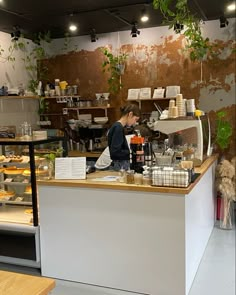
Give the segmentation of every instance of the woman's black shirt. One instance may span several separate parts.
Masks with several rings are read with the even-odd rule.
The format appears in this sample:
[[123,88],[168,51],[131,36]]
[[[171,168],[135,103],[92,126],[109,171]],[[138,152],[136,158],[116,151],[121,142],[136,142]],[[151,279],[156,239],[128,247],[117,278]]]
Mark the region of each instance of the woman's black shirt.
[[110,129],[108,133],[108,143],[110,154],[111,159],[114,160],[129,160],[130,158],[130,152],[127,141],[125,137],[124,130],[124,128],[120,122],[115,122]]

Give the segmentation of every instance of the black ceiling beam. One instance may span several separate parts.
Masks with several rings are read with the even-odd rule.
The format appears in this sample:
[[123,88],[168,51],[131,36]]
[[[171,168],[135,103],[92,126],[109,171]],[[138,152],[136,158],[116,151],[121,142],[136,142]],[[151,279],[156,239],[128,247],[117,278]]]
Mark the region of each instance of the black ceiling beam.
[[199,11],[203,21],[207,21],[208,19],[206,15],[200,6],[197,0],[193,0],[193,2],[194,2],[196,6]]
[[[101,7],[96,9],[80,10],[76,10],[61,14],[60,16],[64,16],[66,15],[71,16],[69,15],[73,16],[86,13],[96,12],[108,10],[110,11],[114,9],[114,10],[122,8],[127,8],[136,6],[149,5],[153,2],[149,0],[148,1],[144,1],[140,3],[137,3],[129,4],[121,6],[105,7]],[[59,16],[59,14],[52,14],[48,16]]]
[[130,26],[133,24],[131,23],[127,20],[113,12],[112,12],[108,9],[104,9],[105,12],[119,20],[124,23]]
[[31,21],[33,20],[29,18],[22,14],[12,11],[5,9],[0,7],[0,11],[1,11],[14,15],[27,20],[30,21]]

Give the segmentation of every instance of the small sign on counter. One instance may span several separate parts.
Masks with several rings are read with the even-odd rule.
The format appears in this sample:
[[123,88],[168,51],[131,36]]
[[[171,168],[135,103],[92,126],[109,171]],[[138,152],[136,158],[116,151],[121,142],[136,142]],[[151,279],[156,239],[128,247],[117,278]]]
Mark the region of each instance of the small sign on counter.
[[67,158],[56,158],[55,161],[55,179],[86,179],[86,157],[71,157]]

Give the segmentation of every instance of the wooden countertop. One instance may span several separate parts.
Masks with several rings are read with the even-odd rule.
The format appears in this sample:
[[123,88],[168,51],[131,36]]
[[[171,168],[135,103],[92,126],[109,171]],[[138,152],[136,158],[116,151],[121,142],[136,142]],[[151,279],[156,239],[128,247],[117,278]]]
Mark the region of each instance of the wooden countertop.
[[217,155],[213,155],[205,160],[201,166],[195,168],[195,172],[201,174],[196,180],[195,182],[190,184],[187,188],[150,186],[143,185],[129,184],[117,182],[110,182],[94,181],[95,178],[101,178],[109,175],[114,176],[118,176],[118,172],[110,171],[97,171],[88,175],[86,180],[54,180],[56,179],[45,181],[38,181],[38,185],[54,186],[73,187],[84,187],[97,189],[101,188],[121,190],[141,191],[150,192],[172,193],[175,194],[187,194],[191,191],[208,169],[217,159]]
[[33,276],[31,275],[27,275],[11,272],[4,271],[0,271],[0,294],[5,295],[47,295],[55,286],[55,280],[49,278]]
[[80,157],[95,158],[99,158],[102,153],[103,152],[82,152],[78,151],[74,150],[76,151],[69,151],[68,154],[69,157]]

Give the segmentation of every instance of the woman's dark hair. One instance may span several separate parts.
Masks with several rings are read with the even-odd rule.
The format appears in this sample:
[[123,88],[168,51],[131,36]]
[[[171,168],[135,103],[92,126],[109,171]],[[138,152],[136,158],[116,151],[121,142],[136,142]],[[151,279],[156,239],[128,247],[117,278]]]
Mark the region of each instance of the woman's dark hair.
[[136,104],[128,104],[124,106],[123,105],[120,109],[121,113],[121,116],[126,116],[124,115],[131,113],[129,112],[133,112],[133,115],[139,117],[141,117],[141,112],[139,108]]

